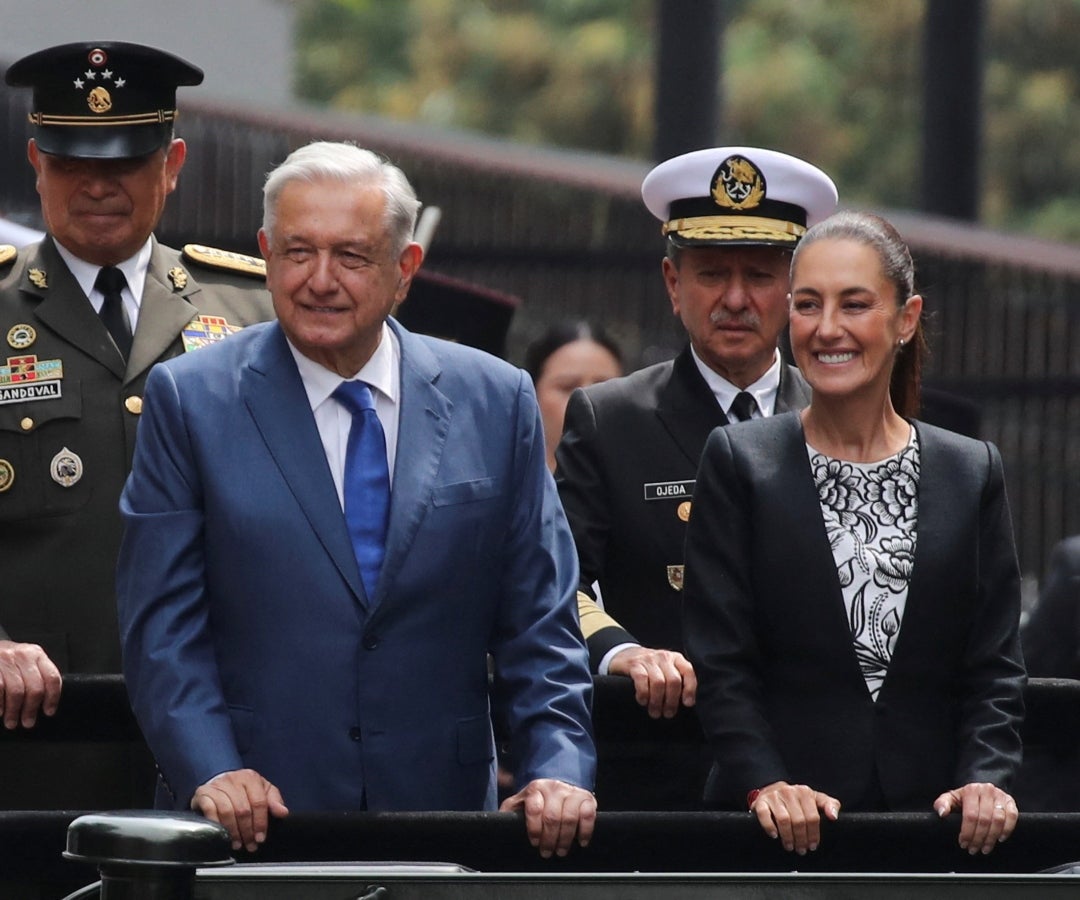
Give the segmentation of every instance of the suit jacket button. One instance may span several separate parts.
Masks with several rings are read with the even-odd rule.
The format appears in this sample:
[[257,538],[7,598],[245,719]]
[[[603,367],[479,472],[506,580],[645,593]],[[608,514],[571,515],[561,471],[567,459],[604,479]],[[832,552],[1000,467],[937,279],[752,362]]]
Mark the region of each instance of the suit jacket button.
[[365,635],[363,642],[364,649],[369,650],[374,650],[378,645],[378,639],[376,635],[372,634],[370,635]]
[[354,726],[349,729],[348,734],[351,740],[359,742],[361,740],[361,730],[358,726]]

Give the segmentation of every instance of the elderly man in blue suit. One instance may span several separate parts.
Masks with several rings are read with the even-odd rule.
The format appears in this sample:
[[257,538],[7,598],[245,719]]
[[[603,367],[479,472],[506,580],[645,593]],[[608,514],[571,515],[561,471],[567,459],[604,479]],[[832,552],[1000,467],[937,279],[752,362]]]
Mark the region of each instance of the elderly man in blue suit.
[[575,610],[577,567],[573,542],[546,465],[539,415],[528,375],[479,351],[409,333],[388,316],[405,296],[423,255],[411,236],[419,204],[404,174],[370,152],[345,144],[315,143],[296,151],[267,178],[261,244],[278,322],[252,328],[201,353],[158,366],[149,377],[133,469],[120,503],[126,526],[117,579],[124,669],[133,707],[162,773],[157,805],[195,809],[229,828],[236,850],[263,842],[270,818],[295,810],[483,810],[496,806],[495,755],[489,701],[489,655],[502,714],[509,723],[520,789],[500,807],[524,812],[527,835],[545,857],[588,842],[595,822],[595,755],[589,715],[591,680]]

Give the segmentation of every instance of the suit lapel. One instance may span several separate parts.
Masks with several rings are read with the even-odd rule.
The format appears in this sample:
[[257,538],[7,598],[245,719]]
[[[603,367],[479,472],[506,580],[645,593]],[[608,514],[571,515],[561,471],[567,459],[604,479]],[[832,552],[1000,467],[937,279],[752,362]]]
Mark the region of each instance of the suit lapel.
[[358,567],[322,444],[302,382],[280,326],[276,324],[261,332],[253,347],[249,364],[241,374],[240,393],[270,453],[313,530],[360,603],[367,605]]
[[[52,239],[47,237],[40,244],[26,265],[20,289],[26,293],[42,298],[35,312],[36,317],[67,342],[93,358],[120,378],[125,374],[123,360],[89,301],[54,246]],[[37,287],[29,280],[30,270],[39,270],[45,273],[46,288]]]
[[777,392],[774,413],[778,413],[802,409],[809,405],[811,397],[811,389],[797,368],[782,363],[780,371],[780,381]]
[[709,434],[714,428],[728,423],[714,396],[697,369],[688,344],[674,361],[670,378],[658,399],[656,414],[677,445],[691,463],[696,467]]
[[131,382],[162,357],[198,311],[185,297],[199,290],[190,279],[182,296],[167,281],[167,272],[170,265],[177,265],[179,260],[169,258],[164,249],[154,240],[140,305],[138,322],[128,363],[125,382]]
[[399,339],[401,351],[401,379],[398,436],[385,557],[376,596],[379,605],[392,594],[391,589],[428,508],[448,434],[453,403],[435,386],[441,371],[438,361],[425,344],[392,319],[388,321]]

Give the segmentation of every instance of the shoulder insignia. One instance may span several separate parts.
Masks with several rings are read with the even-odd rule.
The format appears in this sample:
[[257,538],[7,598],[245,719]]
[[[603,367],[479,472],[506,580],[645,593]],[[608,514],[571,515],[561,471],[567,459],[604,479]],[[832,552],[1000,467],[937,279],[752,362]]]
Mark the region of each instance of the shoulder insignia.
[[196,244],[186,244],[182,251],[184,257],[189,260],[208,267],[257,277],[264,278],[266,273],[265,261],[263,259],[220,249],[212,248]]
[[0,244],[0,266],[9,264],[17,257],[18,251],[15,246],[7,244]]

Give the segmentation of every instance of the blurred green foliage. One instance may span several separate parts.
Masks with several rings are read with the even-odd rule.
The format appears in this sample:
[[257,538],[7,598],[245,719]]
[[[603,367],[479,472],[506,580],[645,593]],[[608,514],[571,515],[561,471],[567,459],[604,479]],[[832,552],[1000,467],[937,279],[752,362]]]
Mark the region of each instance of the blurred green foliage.
[[[651,149],[656,0],[300,0],[297,89],[301,98],[339,108],[487,133],[517,141],[647,158]],[[721,130],[716,142],[770,146],[806,157],[831,172],[846,203],[914,208],[919,196],[923,0],[725,0]],[[1080,54],[1080,0],[986,0],[982,208],[983,223],[1060,239],[1080,241]]]

